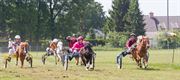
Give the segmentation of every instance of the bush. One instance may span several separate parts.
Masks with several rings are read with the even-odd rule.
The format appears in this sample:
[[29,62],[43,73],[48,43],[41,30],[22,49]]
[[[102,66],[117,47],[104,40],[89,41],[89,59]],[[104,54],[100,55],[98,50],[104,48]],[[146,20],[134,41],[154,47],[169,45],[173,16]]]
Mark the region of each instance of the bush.
[[173,48],[180,47],[180,32],[176,31],[174,31],[172,32],[177,34],[177,35],[173,37],[167,36],[166,32],[159,32],[158,37],[158,44],[159,42],[158,46],[159,48],[168,49],[166,48],[171,48],[172,49]]
[[99,45],[104,46],[106,44],[106,40],[102,39],[86,39],[86,41],[88,41],[94,45],[94,46],[98,46]]
[[125,44],[127,39],[128,38],[126,33],[110,32],[108,35],[107,40],[108,38],[108,43],[113,47],[124,47]]

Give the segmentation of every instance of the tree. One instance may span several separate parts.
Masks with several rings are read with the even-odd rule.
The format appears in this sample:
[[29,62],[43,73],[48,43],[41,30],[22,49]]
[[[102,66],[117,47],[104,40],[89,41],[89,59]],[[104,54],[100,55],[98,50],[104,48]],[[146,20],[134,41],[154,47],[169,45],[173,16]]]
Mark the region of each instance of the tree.
[[[91,30],[95,28],[97,29],[101,29],[104,23],[104,19],[105,19],[101,4],[98,3],[93,0],[0,0],[0,34],[3,33],[8,34],[12,38],[17,34],[21,35],[22,39],[24,40],[28,40],[31,42],[37,42],[37,43],[41,40],[45,40],[55,38],[61,38],[65,36],[69,35],[73,33],[81,32],[83,35],[87,33]],[[3,36],[7,39],[8,37]]]
[[57,17],[63,15],[67,13],[69,7],[67,6],[69,6],[68,2],[69,4],[71,0],[47,0],[48,7],[50,14],[49,19],[50,27],[51,35],[50,35],[52,39],[59,36],[56,34],[57,30],[55,23],[55,20],[57,20]]
[[124,30],[125,25],[123,24],[125,24],[124,17],[126,14],[128,10],[129,6],[130,0],[114,0],[113,2],[112,11],[108,12],[110,13],[110,17],[111,21],[115,23],[115,26],[113,26],[115,30],[115,31],[119,32],[123,32]]
[[109,17],[106,17],[105,22],[103,28],[103,30],[106,36],[109,32],[111,32],[115,31],[115,27],[114,29],[115,24],[114,20]]
[[33,33],[34,39],[37,45],[38,45],[40,39],[45,39],[49,36],[46,35],[50,33],[47,33],[50,31],[46,28],[48,28],[49,17],[49,13],[50,14],[48,10],[48,6],[46,2],[43,0],[37,0],[35,4],[36,4],[36,10],[37,8],[36,13],[36,17],[37,21],[35,25],[36,25],[33,30]]
[[144,26],[145,26],[142,13],[141,12],[139,8],[139,5],[138,0],[131,0],[130,5],[128,11],[128,12],[125,17],[124,20],[126,21],[125,26],[125,30],[129,32],[133,32],[138,35],[143,35],[145,32]]
[[62,16],[58,17],[58,21],[57,21],[59,26],[63,26],[58,28],[60,29],[57,30],[60,30],[62,35],[65,36],[69,35],[73,33],[78,33],[79,31],[81,35],[85,35],[93,29],[101,29],[103,26],[105,20],[104,13],[102,7],[102,5],[98,3],[93,1],[94,0],[73,0],[72,4],[71,2],[71,7],[67,14]]

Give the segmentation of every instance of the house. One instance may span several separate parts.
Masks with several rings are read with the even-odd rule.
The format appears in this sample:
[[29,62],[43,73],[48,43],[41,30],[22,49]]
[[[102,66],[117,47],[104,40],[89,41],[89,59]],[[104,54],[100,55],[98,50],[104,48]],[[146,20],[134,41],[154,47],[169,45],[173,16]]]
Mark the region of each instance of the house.
[[[146,34],[151,40],[151,44],[152,46],[157,45],[157,42],[155,38],[156,38],[158,31],[167,31],[168,29],[168,25],[167,16],[155,16],[153,12],[150,12],[149,15],[144,15],[144,23],[146,24],[145,28],[146,32]],[[169,30],[180,30],[180,16],[169,16]]]

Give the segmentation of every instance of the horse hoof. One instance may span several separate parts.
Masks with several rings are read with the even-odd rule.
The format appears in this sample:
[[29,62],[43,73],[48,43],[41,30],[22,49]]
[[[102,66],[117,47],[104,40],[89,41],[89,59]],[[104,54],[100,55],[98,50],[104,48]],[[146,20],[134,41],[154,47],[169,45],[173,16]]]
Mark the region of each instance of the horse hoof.
[[145,68],[146,70],[148,67],[148,65],[146,65]]
[[93,65],[90,65],[90,69],[94,69]]
[[139,67],[142,68],[141,64]]
[[11,62],[11,57],[7,57],[9,58],[5,59],[9,62]]
[[86,67],[85,69],[88,71],[90,70]]

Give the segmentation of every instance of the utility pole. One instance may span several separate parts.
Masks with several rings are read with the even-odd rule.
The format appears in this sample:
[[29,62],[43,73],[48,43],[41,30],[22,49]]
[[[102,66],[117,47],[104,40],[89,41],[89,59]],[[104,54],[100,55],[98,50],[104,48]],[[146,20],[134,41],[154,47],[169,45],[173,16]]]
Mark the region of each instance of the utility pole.
[[169,0],[167,0],[167,30],[169,31],[170,30],[169,21]]

